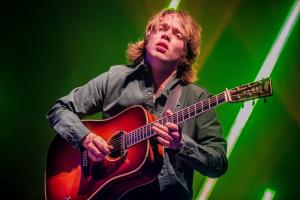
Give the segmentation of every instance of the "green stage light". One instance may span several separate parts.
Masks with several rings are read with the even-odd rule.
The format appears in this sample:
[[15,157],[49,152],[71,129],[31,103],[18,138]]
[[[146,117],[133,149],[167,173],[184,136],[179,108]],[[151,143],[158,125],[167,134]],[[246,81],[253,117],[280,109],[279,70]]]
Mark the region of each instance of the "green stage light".
[[[298,19],[300,10],[300,0],[296,0],[287,16],[286,20],[284,21],[283,25],[280,30],[278,35],[275,40],[260,70],[255,79],[255,80],[259,80],[270,76],[272,72],[280,54]],[[239,112],[231,128],[227,139],[228,143],[228,153],[228,158],[234,147],[234,146],[242,131],[256,104],[257,100],[255,100],[254,103],[250,102],[246,102],[243,109],[242,107]],[[207,199],[210,195],[218,179],[214,179],[206,178],[201,188],[198,197],[195,199],[202,200]]]
[[270,189],[266,189],[262,198],[262,200],[272,200],[274,197],[276,192]]
[[177,9],[180,2],[180,0],[172,0],[168,6],[167,9],[171,9],[172,8],[176,10]]

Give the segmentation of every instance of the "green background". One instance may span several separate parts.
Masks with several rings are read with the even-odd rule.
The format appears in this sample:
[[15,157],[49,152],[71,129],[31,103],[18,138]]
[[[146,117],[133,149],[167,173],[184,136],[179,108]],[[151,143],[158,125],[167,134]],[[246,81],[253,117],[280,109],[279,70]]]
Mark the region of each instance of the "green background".
[[[21,2],[11,1],[1,5],[0,91],[1,133],[1,189],[9,198],[22,199],[43,199],[43,180],[47,149],[54,135],[45,118],[45,114],[59,97],[66,95],[70,90],[85,83],[115,64],[126,63],[125,51],[129,42],[133,42],[142,37],[148,18],[169,4],[169,0],[118,0],[114,1],[83,1],[79,2],[69,1],[27,1]],[[229,159],[229,167],[227,173],[220,178],[211,195],[211,199],[260,199],[265,189],[270,188],[276,191],[275,199],[288,199],[299,197],[300,173],[299,167],[300,115],[298,80],[300,65],[299,57],[300,47],[300,24],[297,23],[272,73],[274,95],[265,103],[259,100]],[[254,80],[294,0],[267,0],[263,1],[241,0],[224,1],[220,0],[205,1],[201,0],[182,0],[179,7],[190,12],[203,28],[202,51],[198,61],[199,66],[198,83],[204,86],[213,94],[223,91],[226,87],[230,88]],[[226,137],[242,104],[227,104],[216,109]],[[204,178],[197,173],[194,186],[196,194]]]

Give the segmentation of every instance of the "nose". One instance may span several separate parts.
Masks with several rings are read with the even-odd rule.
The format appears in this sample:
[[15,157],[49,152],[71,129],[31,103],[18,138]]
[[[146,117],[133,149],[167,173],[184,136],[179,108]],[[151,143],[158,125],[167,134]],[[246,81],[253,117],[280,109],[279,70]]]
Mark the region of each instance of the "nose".
[[161,36],[161,38],[169,42],[170,42],[170,38],[171,40],[170,35],[170,31],[168,30],[169,31],[164,31]]

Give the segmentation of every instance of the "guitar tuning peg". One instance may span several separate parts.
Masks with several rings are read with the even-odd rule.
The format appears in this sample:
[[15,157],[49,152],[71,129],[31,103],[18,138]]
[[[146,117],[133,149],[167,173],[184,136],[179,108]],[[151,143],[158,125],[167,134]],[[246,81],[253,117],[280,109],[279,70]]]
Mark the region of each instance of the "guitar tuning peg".
[[264,99],[264,103],[267,103],[267,98],[265,97]]
[[252,105],[253,107],[255,104],[255,100],[253,98]]

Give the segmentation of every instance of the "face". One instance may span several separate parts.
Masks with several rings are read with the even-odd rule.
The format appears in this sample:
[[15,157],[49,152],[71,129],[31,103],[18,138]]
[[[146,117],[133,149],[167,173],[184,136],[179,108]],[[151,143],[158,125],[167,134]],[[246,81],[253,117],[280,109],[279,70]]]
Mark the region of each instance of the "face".
[[179,60],[184,54],[184,38],[182,30],[179,19],[174,15],[167,15],[157,27],[152,30],[148,38],[148,41],[146,45],[146,53],[155,58],[159,59],[163,61],[167,61],[175,62]]

